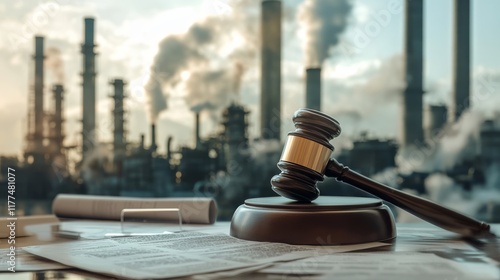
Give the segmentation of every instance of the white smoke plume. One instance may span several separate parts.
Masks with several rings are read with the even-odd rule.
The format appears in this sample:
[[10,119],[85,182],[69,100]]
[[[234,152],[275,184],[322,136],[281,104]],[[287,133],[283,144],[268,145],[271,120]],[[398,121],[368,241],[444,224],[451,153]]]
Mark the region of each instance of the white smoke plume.
[[484,120],[483,116],[479,113],[469,111],[462,114],[462,115],[457,123],[453,125],[449,131],[443,135],[439,142],[439,150],[431,157],[431,161],[426,165],[435,170],[451,168],[457,163],[465,159],[470,159],[477,155],[478,149],[481,125]]
[[[425,181],[425,186],[431,200],[436,201],[445,206],[472,216],[478,216],[483,209],[491,204],[500,204],[500,194],[498,186],[491,186],[487,184],[481,187],[477,186],[473,187],[470,192],[464,191],[462,187],[454,182],[452,178],[440,173],[433,173]],[[491,219],[495,217],[487,216],[493,213],[486,213],[486,219]],[[490,178],[491,174],[486,177]]]
[[145,87],[147,104],[149,111],[148,117],[151,123],[155,123],[160,112],[167,109],[167,103],[166,98],[163,92],[162,86],[162,82],[160,81],[158,77],[154,77],[152,76],[148,82]]
[[348,0],[305,0],[300,6],[297,16],[300,26],[300,31],[305,37],[304,44],[304,48],[306,56],[306,65],[311,66],[318,67],[329,57],[331,49],[338,44],[340,40],[340,36],[344,31],[348,24],[348,19],[352,10],[352,3]]
[[450,169],[467,159],[471,160],[478,154],[478,150],[480,130],[484,118],[481,114],[476,112],[466,111],[454,125],[444,130],[431,140],[428,148],[413,148],[405,150],[400,150],[397,156],[396,160],[402,172],[407,173],[414,171],[434,172],[435,171],[445,171]]
[[229,97],[233,91],[232,83],[233,79],[229,72],[222,70],[203,70],[201,71],[192,73],[186,83],[186,102],[189,107],[198,107],[198,111],[204,109],[209,109],[219,108],[220,105],[224,106],[228,103]]
[[[237,62],[246,65],[252,64],[259,44],[257,31],[258,23],[258,13],[259,5],[255,1],[245,0],[231,2],[231,10],[225,13],[203,19],[192,26],[186,34],[168,36],[160,42],[158,52],[151,67],[151,76],[145,88],[148,98],[148,108],[151,121],[155,121],[160,113],[167,107],[168,91],[173,89],[180,85],[185,92],[185,98],[187,105],[197,110],[208,109],[215,109],[227,105],[230,95],[234,93],[234,80],[230,66]],[[190,78],[182,79],[181,73],[188,73]]]
[[97,145],[87,156],[81,167],[81,174],[87,186],[87,190],[89,194],[96,194],[103,193],[106,191],[101,189],[100,188],[106,173],[111,173],[113,168],[113,162],[112,160],[113,156],[110,150],[104,145]]
[[430,199],[434,201],[443,201],[447,199],[453,192],[456,192],[457,187],[453,179],[442,173],[433,173],[425,179],[424,185],[428,194]]
[[354,122],[358,122],[362,120],[362,116],[360,112],[353,110],[336,110],[335,113],[335,119],[339,120],[344,119]]
[[241,86],[242,79],[246,69],[245,68],[243,64],[239,62],[236,62],[234,72],[233,91],[234,96],[235,94],[235,100],[238,101],[239,99],[239,94]]
[[[390,103],[399,101],[405,87],[405,83],[403,73],[403,59],[401,55],[397,54],[382,61],[373,69],[368,71],[359,78],[360,82],[350,85],[346,85],[339,89],[337,94],[324,96],[326,99],[330,99],[332,105],[326,113],[344,120],[347,119],[352,122],[362,119],[370,118],[376,109],[387,106]],[[346,118],[349,114],[352,118]]]
[[46,59],[45,60],[45,67],[51,72],[55,79],[56,83],[61,84],[64,82],[64,65],[63,60],[61,56],[61,51],[57,48],[53,47],[49,47],[45,52]]
[[167,105],[165,90],[169,88],[173,88],[179,81],[181,72],[191,66],[205,63],[205,57],[200,53],[199,49],[212,40],[212,30],[197,25],[193,25],[185,35],[170,36],[162,40],[159,45],[159,50],[154,60],[151,70],[151,75],[149,80],[145,87],[147,96],[150,121],[155,122],[159,114],[162,110],[166,109]]
[[255,167],[263,169],[268,168],[275,168],[279,160],[283,147],[281,143],[277,140],[273,139],[269,140],[265,139],[260,139],[257,141],[253,141],[250,146],[250,154]]
[[394,55],[383,61],[379,68],[370,78],[367,82],[357,88],[358,94],[364,93],[365,96],[372,99],[371,101],[383,99],[382,102],[387,102],[387,99],[392,100],[398,99],[402,94],[405,88],[404,69],[403,59],[402,55]]

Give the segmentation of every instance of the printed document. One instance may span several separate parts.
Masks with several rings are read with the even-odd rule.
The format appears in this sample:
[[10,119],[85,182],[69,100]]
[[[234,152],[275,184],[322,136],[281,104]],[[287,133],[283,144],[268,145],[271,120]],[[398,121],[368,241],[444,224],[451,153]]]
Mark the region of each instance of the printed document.
[[274,266],[260,271],[264,273],[270,273],[290,275],[323,275],[317,279],[356,280],[381,279],[391,280],[400,279],[417,280],[424,279],[429,280],[454,279],[461,280],[498,279],[499,275],[494,269],[483,269],[487,267],[480,264],[470,264],[466,265],[441,258],[433,254],[429,253],[391,252],[371,252],[369,253],[346,253],[307,258],[286,263],[278,264]]
[[153,279],[175,277],[253,266],[269,262],[291,260],[312,256],[314,251],[308,248],[276,243],[268,243],[245,241],[225,235],[212,235],[196,232],[181,233],[92,240],[78,241],[56,244],[26,247],[25,250],[33,254],[41,256],[66,265],[94,272],[126,278],[141,279]]
[[[141,279],[152,279],[177,277],[226,270],[257,266],[278,261],[287,261],[318,255],[318,249],[277,243],[255,242],[238,239],[222,234],[209,234],[197,232],[184,232],[174,234],[152,235],[92,240],[86,240],[47,245],[25,247],[26,251],[66,265],[90,271],[124,278]],[[328,247],[328,253],[375,247],[385,245],[381,243],[371,243],[363,245]]]

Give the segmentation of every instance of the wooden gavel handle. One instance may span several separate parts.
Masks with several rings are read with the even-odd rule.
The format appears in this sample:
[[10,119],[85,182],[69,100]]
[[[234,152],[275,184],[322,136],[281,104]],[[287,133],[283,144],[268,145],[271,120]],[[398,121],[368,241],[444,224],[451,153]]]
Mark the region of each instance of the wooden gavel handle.
[[490,225],[484,222],[476,220],[472,218],[423,198],[397,190],[375,181],[348,168],[334,159],[330,159],[325,171],[326,176],[335,178],[339,181],[342,181],[382,199],[426,221],[444,229],[466,236],[491,236]]

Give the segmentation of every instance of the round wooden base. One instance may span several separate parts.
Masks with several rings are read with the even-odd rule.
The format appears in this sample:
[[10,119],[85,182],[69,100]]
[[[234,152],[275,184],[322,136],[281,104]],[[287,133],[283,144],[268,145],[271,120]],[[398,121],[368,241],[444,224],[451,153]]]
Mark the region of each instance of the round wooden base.
[[331,197],[325,196],[317,199],[310,203],[297,202],[281,197],[272,197],[248,199],[235,212],[231,222],[230,235],[239,238],[247,240],[270,242],[277,242],[301,245],[336,245],[386,241],[396,238],[396,229],[393,216],[389,208],[379,199],[359,197]]

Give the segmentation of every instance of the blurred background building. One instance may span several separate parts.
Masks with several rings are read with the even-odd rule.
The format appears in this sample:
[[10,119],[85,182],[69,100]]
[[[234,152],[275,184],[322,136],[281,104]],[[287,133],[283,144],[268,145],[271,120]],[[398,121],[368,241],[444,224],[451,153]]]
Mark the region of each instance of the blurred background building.
[[[109,116],[98,116],[96,112],[96,79],[101,75],[108,78],[108,73],[97,72],[96,64],[99,39],[95,18],[83,18],[81,93],[67,91],[64,83],[45,84],[47,54],[44,43],[51,38],[35,35],[30,70],[33,74],[30,85],[23,156],[0,156],[0,169],[16,168],[18,210],[26,214],[50,212],[50,203],[57,193],[67,193],[144,197],[173,197],[210,196],[216,199],[220,208],[219,220],[229,220],[237,206],[250,197],[274,195],[269,184],[270,177],[280,172],[276,166],[285,140],[281,137],[284,124],[291,121],[288,115],[284,120],[281,108],[290,98],[282,90],[282,52],[287,46],[282,43],[283,2],[275,0],[264,0],[259,7],[260,30],[253,33],[253,40],[259,42],[260,64],[260,106],[252,112],[239,96],[244,68],[240,63],[228,74],[200,68],[198,72],[192,71],[186,79],[188,94],[214,96],[213,103],[190,103],[192,111],[192,143],[182,143],[174,147],[175,134],[159,140],[157,135],[164,127],[158,125],[158,113],[165,109],[161,97],[164,83],[180,78],[167,76],[181,65],[200,62],[197,48],[202,48],[218,30],[208,21],[190,28],[185,36],[169,37],[162,41],[145,90],[148,94],[148,110],[152,111],[150,122],[142,124],[150,133],[131,140],[128,127],[129,117],[126,104],[129,97],[128,82],[120,76],[110,80],[108,89],[111,105]],[[402,85],[398,90],[400,101],[400,137],[396,139],[380,138],[375,131],[356,132],[335,151],[335,156],[353,169],[390,185],[438,200],[457,197],[457,201],[474,204],[469,213],[483,219],[498,222],[500,199],[500,122],[499,116],[490,118],[478,117],[470,112],[471,103],[470,40],[470,1],[454,0],[453,67],[453,90],[446,104],[425,104],[424,99],[423,77],[424,45],[424,1],[402,1],[405,25],[404,31]],[[350,1],[329,1],[339,14],[326,12],[337,19],[336,31],[332,33],[318,32],[307,40],[305,74],[303,107],[329,112],[322,99],[329,98],[322,90],[322,68],[325,58],[324,48],[340,48],[338,41],[351,8]],[[65,100],[68,95],[78,95],[81,100],[80,139],[72,142],[66,139]],[[334,180],[327,180],[319,186],[324,195],[367,195]],[[204,126],[201,114],[212,116],[217,125],[203,136],[200,131]],[[260,134],[256,137],[250,136],[250,127],[258,125],[250,121],[251,114],[259,114]],[[108,142],[99,140],[99,132],[108,129],[113,139]],[[103,117],[112,119],[108,127],[98,127],[96,120]],[[312,12],[305,7],[302,12],[314,19],[322,19],[322,14]],[[221,105],[216,98],[221,92],[229,101]],[[321,1],[305,0],[310,5],[321,7]],[[176,56],[186,61],[174,66]],[[389,77],[381,83],[389,83],[399,77]],[[196,53],[189,59],[183,51]],[[476,191],[494,195],[476,196]],[[182,49],[170,48],[177,43]],[[2,172],[0,182],[7,180]],[[231,83],[230,89],[222,86]],[[320,46],[330,41],[330,46]]]

